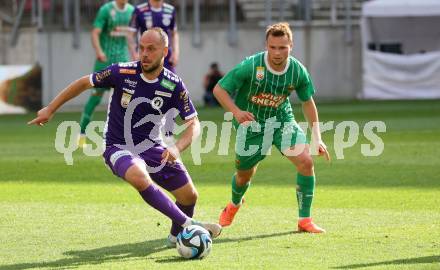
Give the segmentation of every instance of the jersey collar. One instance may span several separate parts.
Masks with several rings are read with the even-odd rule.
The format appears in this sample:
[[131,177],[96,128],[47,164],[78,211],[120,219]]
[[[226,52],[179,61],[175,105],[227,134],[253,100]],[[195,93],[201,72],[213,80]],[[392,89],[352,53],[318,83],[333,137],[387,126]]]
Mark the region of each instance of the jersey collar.
[[122,12],[126,11],[128,7],[128,3],[125,4],[123,9],[120,9],[117,5],[115,1],[113,1],[113,5],[116,11],[121,12]]
[[152,84],[150,83],[154,83],[158,82],[158,78],[156,78],[152,80],[147,79],[143,74],[142,72],[140,75],[140,76],[142,79],[143,80],[146,82]]
[[163,8],[163,6],[162,4],[160,8],[156,8],[152,6],[150,2],[148,0],[148,4],[151,11],[152,10],[154,12],[161,12]]
[[288,57],[287,61],[288,60],[284,70],[280,72],[281,71],[277,71],[273,70],[269,64],[268,59],[268,53],[266,50],[264,53],[264,60],[266,67],[268,70],[270,72],[275,75],[282,75],[286,73],[290,65],[290,61]]

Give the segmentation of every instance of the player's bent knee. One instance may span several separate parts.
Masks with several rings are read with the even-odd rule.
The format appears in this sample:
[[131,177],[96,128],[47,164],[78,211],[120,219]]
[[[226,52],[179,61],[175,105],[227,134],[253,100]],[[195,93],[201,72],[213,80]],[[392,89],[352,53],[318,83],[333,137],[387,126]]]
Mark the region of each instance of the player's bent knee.
[[172,192],[176,199],[180,204],[187,205],[192,205],[196,203],[198,198],[198,193],[194,186],[189,183],[184,186]]
[[139,191],[145,190],[148,186],[152,184],[152,182],[149,177],[147,173],[136,165],[132,165],[127,171],[125,174],[124,179]]
[[187,197],[188,203],[189,204],[195,204],[197,202],[199,194],[198,194],[197,190],[193,189],[192,192],[189,193]]
[[243,186],[250,182],[251,180],[251,178],[253,174],[246,174],[242,175],[238,174],[236,176],[236,182],[238,186]]
[[312,173],[314,165],[313,164],[313,160],[310,155],[305,155],[301,157],[297,166],[297,169],[300,173],[308,175]]

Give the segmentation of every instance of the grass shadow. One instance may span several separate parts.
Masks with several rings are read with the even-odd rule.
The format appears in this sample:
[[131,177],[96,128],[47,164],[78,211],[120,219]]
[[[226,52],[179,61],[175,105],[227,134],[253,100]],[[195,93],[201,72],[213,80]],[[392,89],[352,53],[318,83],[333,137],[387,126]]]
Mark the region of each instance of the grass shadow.
[[426,256],[424,257],[420,257],[405,259],[399,259],[387,261],[378,262],[374,263],[356,264],[348,265],[343,266],[333,267],[333,269],[353,269],[371,267],[379,266],[394,265],[402,265],[415,264],[419,264],[440,263],[440,256]]
[[131,258],[143,258],[151,254],[165,250],[164,239],[157,239],[148,241],[111,246],[88,250],[68,251],[62,254],[70,257],[48,262],[25,263],[0,266],[0,270],[14,270],[38,268],[45,268],[58,269],[75,268],[84,265],[98,265],[106,262],[123,260]]
[[[214,242],[215,246],[216,245],[233,242],[241,242],[250,241],[256,239],[263,239],[267,238],[278,237],[293,234],[297,234],[301,232],[295,231],[287,231],[285,232],[276,233],[270,234],[265,234],[252,236],[236,238],[223,238],[215,239]],[[163,258],[156,260],[156,262],[161,263],[178,263],[186,260],[180,257],[165,257],[167,258]]]
[[[20,270],[38,268],[65,269],[71,269],[86,265],[97,265],[112,261],[121,261],[129,259],[144,258],[152,254],[166,250],[164,239],[155,239],[155,240],[133,243],[117,245],[88,250],[77,250],[64,252],[63,255],[70,257],[52,261],[45,262],[23,263],[0,266],[0,270]],[[299,233],[294,231],[287,231],[278,233],[258,235],[240,238],[222,238],[214,240],[216,245],[224,243],[242,241],[250,241],[254,239],[258,239],[282,236],[297,233]],[[166,258],[155,260],[159,263],[173,263],[187,261],[181,257],[179,257],[176,252],[176,256],[167,256]]]

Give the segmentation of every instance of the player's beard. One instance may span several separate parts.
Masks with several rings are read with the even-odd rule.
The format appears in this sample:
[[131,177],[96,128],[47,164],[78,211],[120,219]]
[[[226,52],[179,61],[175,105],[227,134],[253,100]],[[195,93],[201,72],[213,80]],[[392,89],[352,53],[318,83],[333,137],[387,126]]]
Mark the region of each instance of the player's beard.
[[148,73],[153,73],[157,71],[157,70],[163,66],[163,58],[159,58],[156,62],[152,63],[150,67],[146,68],[145,69],[143,65],[141,65],[143,72]]
[[278,60],[272,59],[271,61],[272,65],[279,68],[285,67],[285,66],[287,63],[287,58],[285,59]]

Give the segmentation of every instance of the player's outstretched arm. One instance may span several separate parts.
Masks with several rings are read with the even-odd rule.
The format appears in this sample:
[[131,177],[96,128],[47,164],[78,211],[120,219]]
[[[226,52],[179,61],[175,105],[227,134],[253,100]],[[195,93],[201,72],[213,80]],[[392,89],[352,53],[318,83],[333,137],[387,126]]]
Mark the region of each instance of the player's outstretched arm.
[[180,153],[184,151],[192,142],[196,138],[200,135],[200,123],[197,116],[190,119],[185,120],[185,124],[186,128],[181,137],[177,141],[175,145],[171,148],[166,149],[162,154],[162,162],[168,162],[173,163]]
[[235,104],[234,102],[226,90],[225,90],[218,84],[213,88],[213,93],[216,98],[223,108],[227,111],[232,112],[233,115],[240,124],[243,123],[250,121],[254,121],[255,119],[253,114],[249,112],[240,110]]
[[302,103],[302,108],[304,115],[308,122],[309,126],[312,131],[312,138],[316,143],[318,147],[318,155],[323,156],[327,159],[326,160],[330,161],[330,156],[327,150],[326,144],[322,141],[321,134],[319,125],[319,121],[318,112],[314,101],[312,97],[309,100]]
[[28,122],[29,126],[33,124],[42,126],[50,120],[55,112],[65,103],[70,100],[77,96],[81,93],[87,89],[92,88],[89,80],[89,76],[85,76],[77,80],[72,83],[64,89],[45,107],[38,111],[36,118]]

